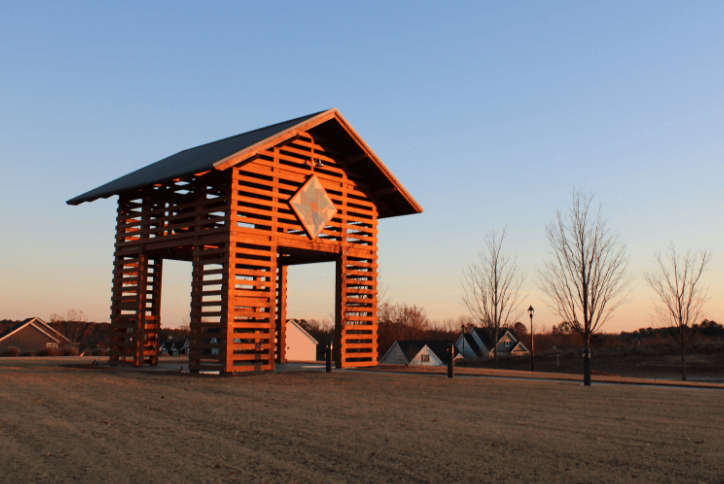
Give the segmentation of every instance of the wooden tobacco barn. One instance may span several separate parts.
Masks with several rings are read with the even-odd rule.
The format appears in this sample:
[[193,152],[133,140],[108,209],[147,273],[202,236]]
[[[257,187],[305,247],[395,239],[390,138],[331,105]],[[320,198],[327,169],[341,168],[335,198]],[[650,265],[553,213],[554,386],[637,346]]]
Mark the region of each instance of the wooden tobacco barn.
[[337,368],[377,365],[377,219],[423,212],[423,210],[335,108],[185,150],[126,175],[66,202],[72,205],[118,195],[111,309],[110,364],[140,366],[158,363],[162,271],[164,258],[192,262],[189,370],[231,372],[273,370],[276,362],[285,362],[287,266],[328,261],[336,261],[335,332],[334,358]]

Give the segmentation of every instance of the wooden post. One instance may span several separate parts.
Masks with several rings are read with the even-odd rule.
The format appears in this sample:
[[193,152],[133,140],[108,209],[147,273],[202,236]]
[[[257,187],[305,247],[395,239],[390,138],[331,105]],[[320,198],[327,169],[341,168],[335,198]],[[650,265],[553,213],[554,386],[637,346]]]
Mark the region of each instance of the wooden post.
[[149,356],[149,363],[152,365],[157,365],[159,356],[159,334],[161,323],[161,305],[162,283],[163,261],[160,257],[151,259],[152,265],[151,300],[151,316],[148,322],[150,327],[147,331],[147,336],[148,344],[153,352]]
[[327,344],[325,351],[326,369],[326,373],[331,373],[332,371],[332,353],[331,349],[330,344]]
[[276,363],[286,363],[286,318],[287,290],[287,265],[279,265],[277,272],[277,296],[278,300],[277,305],[276,330],[277,350],[277,354]]
[[448,378],[453,378],[454,376],[454,345],[452,342],[450,346],[448,349],[449,357],[447,373]]
[[344,287],[346,258],[343,253],[336,258],[335,277],[335,328],[333,349],[335,365],[338,369],[344,368],[344,337],[346,322],[344,309],[345,299],[345,294]]

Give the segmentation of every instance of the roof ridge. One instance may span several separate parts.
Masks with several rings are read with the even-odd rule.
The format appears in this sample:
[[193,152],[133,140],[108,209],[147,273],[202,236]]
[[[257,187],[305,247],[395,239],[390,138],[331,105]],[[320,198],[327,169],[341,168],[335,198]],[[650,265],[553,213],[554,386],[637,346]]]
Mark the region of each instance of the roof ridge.
[[333,108],[325,110],[319,112],[301,116],[284,121],[276,123],[266,126],[241,133],[223,138],[186,149],[179,152],[181,153],[203,147],[212,144],[231,139],[241,136],[245,135],[277,126],[283,124],[292,122],[304,118],[310,118],[318,115],[333,109]]

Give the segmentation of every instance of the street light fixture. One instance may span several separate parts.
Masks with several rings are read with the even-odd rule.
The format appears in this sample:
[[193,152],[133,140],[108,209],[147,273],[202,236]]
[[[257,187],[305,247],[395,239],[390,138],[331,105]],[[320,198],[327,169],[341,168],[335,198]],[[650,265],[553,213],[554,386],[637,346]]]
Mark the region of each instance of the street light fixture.
[[533,327],[533,318],[534,310],[532,306],[532,305],[528,308],[528,312],[530,317],[531,332],[530,330],[531,342],[531,371],[534,372],[534,350]]

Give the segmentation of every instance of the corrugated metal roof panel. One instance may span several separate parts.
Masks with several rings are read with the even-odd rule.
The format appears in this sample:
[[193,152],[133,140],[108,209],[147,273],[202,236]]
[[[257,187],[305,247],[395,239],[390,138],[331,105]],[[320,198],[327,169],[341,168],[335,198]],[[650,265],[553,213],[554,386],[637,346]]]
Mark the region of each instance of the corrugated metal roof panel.
[[68,205],[77,205],[81,203],[111,196],[130,189],[209,170],[214,168],[214,163],[218,162],[275,135],[287,130],[326,111],[322,111],[305,116],[251,131],[185,150],[130,173],[67,201]]

